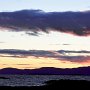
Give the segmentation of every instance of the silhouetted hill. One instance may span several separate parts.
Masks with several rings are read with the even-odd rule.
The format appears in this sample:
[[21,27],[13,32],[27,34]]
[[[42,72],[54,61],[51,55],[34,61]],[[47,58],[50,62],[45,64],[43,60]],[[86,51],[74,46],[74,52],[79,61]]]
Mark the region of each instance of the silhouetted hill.
[[70,68],[63,69],[59,68],[47,67],[41,67],[43,68],[35,69],[25,69],[21,70],[23,69],[9,68],[5,68],[0,70],[0,74],[24,74],[29,75],[27,74],[34,75],[90,75],[90,67],[84,67],[74,68],[70,69]]

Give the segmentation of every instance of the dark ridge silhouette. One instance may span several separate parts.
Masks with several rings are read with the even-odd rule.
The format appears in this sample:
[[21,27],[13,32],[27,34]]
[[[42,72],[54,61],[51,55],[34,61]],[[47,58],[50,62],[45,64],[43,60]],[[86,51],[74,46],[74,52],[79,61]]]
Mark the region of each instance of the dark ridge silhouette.
[[8,12],[0,12],[0,27],[5,28],[10,28],[9,30],[15,31],[19,32],[17,31],[30,31],[34,33],[33,35],[37,34],[38,32],[42,31],[47,33],[51,31],[51,30],[54,31],[69,33],[73,33],[73,34],[81,36],[85,36],[90,35],[90,11],[78,12],[71,12],[73,11],[65,12],[45,12],[41,10],[20,10],[22,11]]
[[0,77],[0,79],[9,79],[11,78],[4,77]]
[[23,69],[9,68],[5,68],[0,70],[0,74],[19,74],[32,75],[90,75],[90,67],[86,67],[72,68],[73,69],[68,68],[64,69],[60,68],[48,67],[41,67],[43,68],[33,69],[25,69],[21,70]]

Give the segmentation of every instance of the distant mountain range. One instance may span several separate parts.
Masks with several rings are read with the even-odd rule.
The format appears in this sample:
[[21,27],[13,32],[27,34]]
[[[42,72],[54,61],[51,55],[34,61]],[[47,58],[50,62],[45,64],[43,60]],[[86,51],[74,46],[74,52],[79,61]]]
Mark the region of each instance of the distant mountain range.
[[63,69],[59,68],[47,67],[41,67],[43,68],[35,69],[25,69],[21,70],[23,69],[10,68],[6,68],[0,69],[0,74],[18,74],[23,75],[21,74],[30,75],[90,75],[90,67],[84,67],[74,68],[70,69],[70,68]]

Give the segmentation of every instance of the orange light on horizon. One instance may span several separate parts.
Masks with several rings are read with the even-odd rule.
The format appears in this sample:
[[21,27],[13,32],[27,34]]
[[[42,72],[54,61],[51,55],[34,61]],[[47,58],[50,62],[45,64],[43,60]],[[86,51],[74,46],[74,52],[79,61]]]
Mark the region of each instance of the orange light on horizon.
[[83,63],[77,63],[64,60],[58,60],[51,58],[42,58],[44,57],[37,58],[33,57],[23,58],[19,58],[5,57],[0,57],[0,68],[9,68],[7,67],[22,69],[32,69],[44,67],[49,67],[64,68],[74,68],[84,66],[90,65],[87,63],[86,65]]

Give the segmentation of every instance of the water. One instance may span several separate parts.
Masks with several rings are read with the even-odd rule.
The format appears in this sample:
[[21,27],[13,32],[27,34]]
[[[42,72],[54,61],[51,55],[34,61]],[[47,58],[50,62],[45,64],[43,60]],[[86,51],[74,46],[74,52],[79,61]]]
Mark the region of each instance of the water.
[[10,79],[2,79],[0,78],[0,86],[38,86],[45,85],[44,81],[45,82],[51,80],[58,80],[62,79],[66,80],[64,79],[77,80],[85,80],[90,81],[90,76],[83,76],[69,75],[0,75],[0,77],[4,77],[8,78]]

